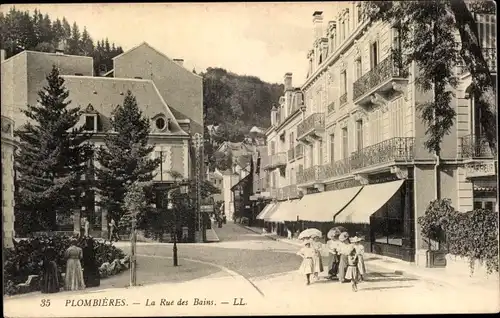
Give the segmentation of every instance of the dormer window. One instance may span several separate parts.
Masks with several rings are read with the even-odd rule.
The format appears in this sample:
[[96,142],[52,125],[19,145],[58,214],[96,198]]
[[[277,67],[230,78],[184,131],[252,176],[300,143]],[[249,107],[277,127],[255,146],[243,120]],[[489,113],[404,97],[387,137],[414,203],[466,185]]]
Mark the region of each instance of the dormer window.
[[170,118],[166,118],[162,115],[154,119],[155,127],[160,131],[170,131],[172,127],[171,120]]
[[98,124],[97,119],[98,121],[98,115],[97,111],[95,111],[93,107],[90,103],[85,110],[84,114],[85,118],[84,130],[88,132],[97,132],[97,128]]
[[157,118],[155,122],[157,129],[161,130],[165,129],[166,126],[166,122],[164,118],[162,117],[158,118]]

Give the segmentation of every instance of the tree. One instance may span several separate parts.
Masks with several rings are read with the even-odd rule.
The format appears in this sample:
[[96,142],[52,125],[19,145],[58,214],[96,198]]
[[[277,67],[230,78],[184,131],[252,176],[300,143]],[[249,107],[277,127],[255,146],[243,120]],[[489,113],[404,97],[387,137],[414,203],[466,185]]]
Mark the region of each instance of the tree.
[[77,55],[81,54],[80,39],[81,35],[77,24],[74,21],[71,31],[71,37],[69,41],[69,53],[72,54]]
[[218,170],[223,171],[230,169],[232,169],[233,161],[232,153],[230,151],[226,152],[216,151],[214,154],[215,166]]
[[[39,98],[36,106],[28,105],[27,110],[21,110],[30,120],[26,125],[16,130],[16,135],[20,140],[19,150],[15,155],[16,185],[16,213],[19,217],[18,221],[30,219],[31,226],[36,226],[40,229],[56,230],[56,215],[69,215],[72,210],[81,207],[81,197],[88,185],[82,179],[82,175],[86,172],[88,163],[92,155],[92,148],[88,141],[92,136],[84,132],[83,127],[76,127],[82,114],[79,107],[68,108],[71,102],[68,98],[70,93],[64,86],[64,79],[60,76],[57,68],[53,66],[51,73],[46,77],[48,84],[38,94]],[[33,228],[25,228],[25,230],[36,230]]]
[[63,35],[64,35],[63,39],[67,41],[69,41],[71,37],[71,27],[68,21],[63,17],[62,23],[63,31]]
[[81,49],[81,53],[85,56],[90,56],[94,51],[94,47],[93,42],[86,28],[85,26],[81,37],[79,46]]
[[[454,69],[463,62],[471,74],[473,90],[476,101],[476,107],[481,113],[481,123],[492,152],[496,154],[496,107],[493,81],[482,51],[480,45],[478,29],[471,10],[478,8],[482,10],[490,10],[494,5],[491,0],[471,1],[469,7],[464,0],[444,1],[376,1],[364,2],[363,13],[372,20],[387,22],[396,26],[400,32],[401,49],[400,53],[402,66],[408,66],[411,62],[415,62],[420,72],[416,76],[416,84],[424,91],[434,90],[434,101],[419,105],[423,120],[428,128],[426,132],[428,138],[425,143],[426,148],[439,154],[443,137],[448,134],[456,118],[456,114],[450,103],[454,95],[453,90],[458,82]],[[457,35],[460,41],[456,42]]]
[[52,27],[52,31],[54,36],[54,40],[55,44],[64,39],[64,31],[63,26],[60,20],[58,19],[57,19],[53,22]]
[[[127,182],[133,183],[137,181],[142,182],[148,182],[154,179],[154,171],[159,167],[160,159],[149,159],[154,147],[148,145],[150,126],[149,119],[143,116],[135,98],[129,90],[122,105],[116,110],[111,121],[113,132],[105,136],[105,145],[97,150],[97,160],[100,166],[96,168],[97,181],[96,186],[101,197],[101,206],[105,208],[113,219],[120,220],[124,212],[123,205]],[[151,186],[146,186],[144,190],[148,203],[153,203],[154,196]]]

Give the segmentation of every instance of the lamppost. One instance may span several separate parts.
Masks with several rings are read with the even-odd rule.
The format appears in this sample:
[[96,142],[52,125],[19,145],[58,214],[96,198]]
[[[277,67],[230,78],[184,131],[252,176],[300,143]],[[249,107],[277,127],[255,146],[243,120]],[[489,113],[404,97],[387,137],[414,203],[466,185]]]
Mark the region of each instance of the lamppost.
[[196,217],[198,224],[197,228],[202,241],[205,241],[206,234],[202,223],[200,210],[201,200],[201,189],[200,185],[203,178],[202,173],[202,166],[204,161],[203,158],[203,135],[199,133],[196,133],[193,138],[193,145],[195,149],[196,158],[195,163],[195,175],[196,205],[195,203],[196,211]]
[[181,194],[187,194],[188,192],[188,185],[183,183],[168,191],[168,197],[169,201],[167,207],[169,209],[173,212],[173,219],[174,217],[173,224],[174,222],[173,229],[173,266],[178,266],[178,256],[177,239],[178,229],[177,222],[178,224],[177,215],[177,211],[172,203],[173,199],[170,193],[174,190],[179,189]]

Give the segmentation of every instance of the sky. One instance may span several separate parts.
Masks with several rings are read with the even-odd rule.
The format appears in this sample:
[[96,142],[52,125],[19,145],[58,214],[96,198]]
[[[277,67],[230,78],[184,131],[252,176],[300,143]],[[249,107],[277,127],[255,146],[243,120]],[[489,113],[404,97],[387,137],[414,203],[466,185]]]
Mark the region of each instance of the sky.
[[[108,37],[110,41],[122,46],[125,51],[145,41],[171,58],[184,58],[184,64],[189,70],[203,71],[208,67],[221,67],[241,75],[252,75],[273,83],[282,83],[284,74],[292,71],[294,86],[299,86],[304,82],[307,70],[307,51],[312,48],[313,36],[312,15],[314,11],[324,11],[324,25],[335,10],[335,2],[279,3],[245,3],[194,3],[88,4],[46,4],[14,5],[19,10],[28,10],[32,12],[36,9],[48,14],[52,20],[65,17],[71,25],[75,21],[82,31],[84,25],[94,40]],[[2,5],[1,11],[8,11],[12,5]]]

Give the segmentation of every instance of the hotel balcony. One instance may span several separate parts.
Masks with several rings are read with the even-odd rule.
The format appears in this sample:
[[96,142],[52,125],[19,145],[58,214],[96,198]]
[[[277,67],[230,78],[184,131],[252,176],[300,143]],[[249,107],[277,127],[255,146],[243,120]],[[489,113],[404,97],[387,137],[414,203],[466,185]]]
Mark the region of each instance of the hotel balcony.
[[323,166],[325,179],[328,179],[337,177],[342,176],[348,174],[351,170],[350,162],[350,158],[347,158],[343,159],[328,163]]
[[303,146],[302,144],[297,144],[295,147],[295,159],[298,159],[303,157],[303,151],[304,153]]
[[[497,73],[497,49],[495,48],[483,48],[482,50],[484,59],[485,59],[488,66],[489,71],[492,73]],[[458,73],[459,75],[463,75],[469,72],[467,67],[464,65],[459,65],[458,68]]]
[[410,137],[395,137],[364,148],[353,153],[350,158],[350,163],[351,171],[358,170],[378,165],[382,165],[390,163],[406,162],[414,160],[414,138]]
[[492,159],[497,156],[493,154],[489,145],[485,137],[481,136],[472,135],[468,135],[461,138],[461,157],[465,159]]
[[301,185],[306,185],[310,184],[319,183],[323,180],[325,176],[324,173],[324,166],[317,165],[305,169],[298,173],[297,174],[297,183]]
[[298,188],[297,185],[288,185],[290,186],[286,186],[280,189],[281,190],[280,199],[281,200],[293,199],[298,198],[299,194]]
[[292,149],[289,149],[287,153],[288,153],[288,161],[291,161],[295,159],[295,148],[290,148]]
[[371,70],[362,76],[355,82],[353,84],[353,97],[354,103],[361,105],[368,105],[376,102],[377,97],[375,94],[383,96],[386,95],[390,95],[395,91],[403,91],[401,84],[406,84],[408,81],[408,70],[401,65],[397,54],[390,54],[387,58],[383,60]]
[[325,113],[315,113],[312,114],[299,124],[297,128],[297,139],[302,142],[306,143],[310,143],[315,139],[321,139],[322,135],[325,130]]
[[273,169],[286,166],[287,162],[287,155],[285,152],[281,152],[270,156],[270,158],[269,163],[263,168],[266,170],[273,170]]

